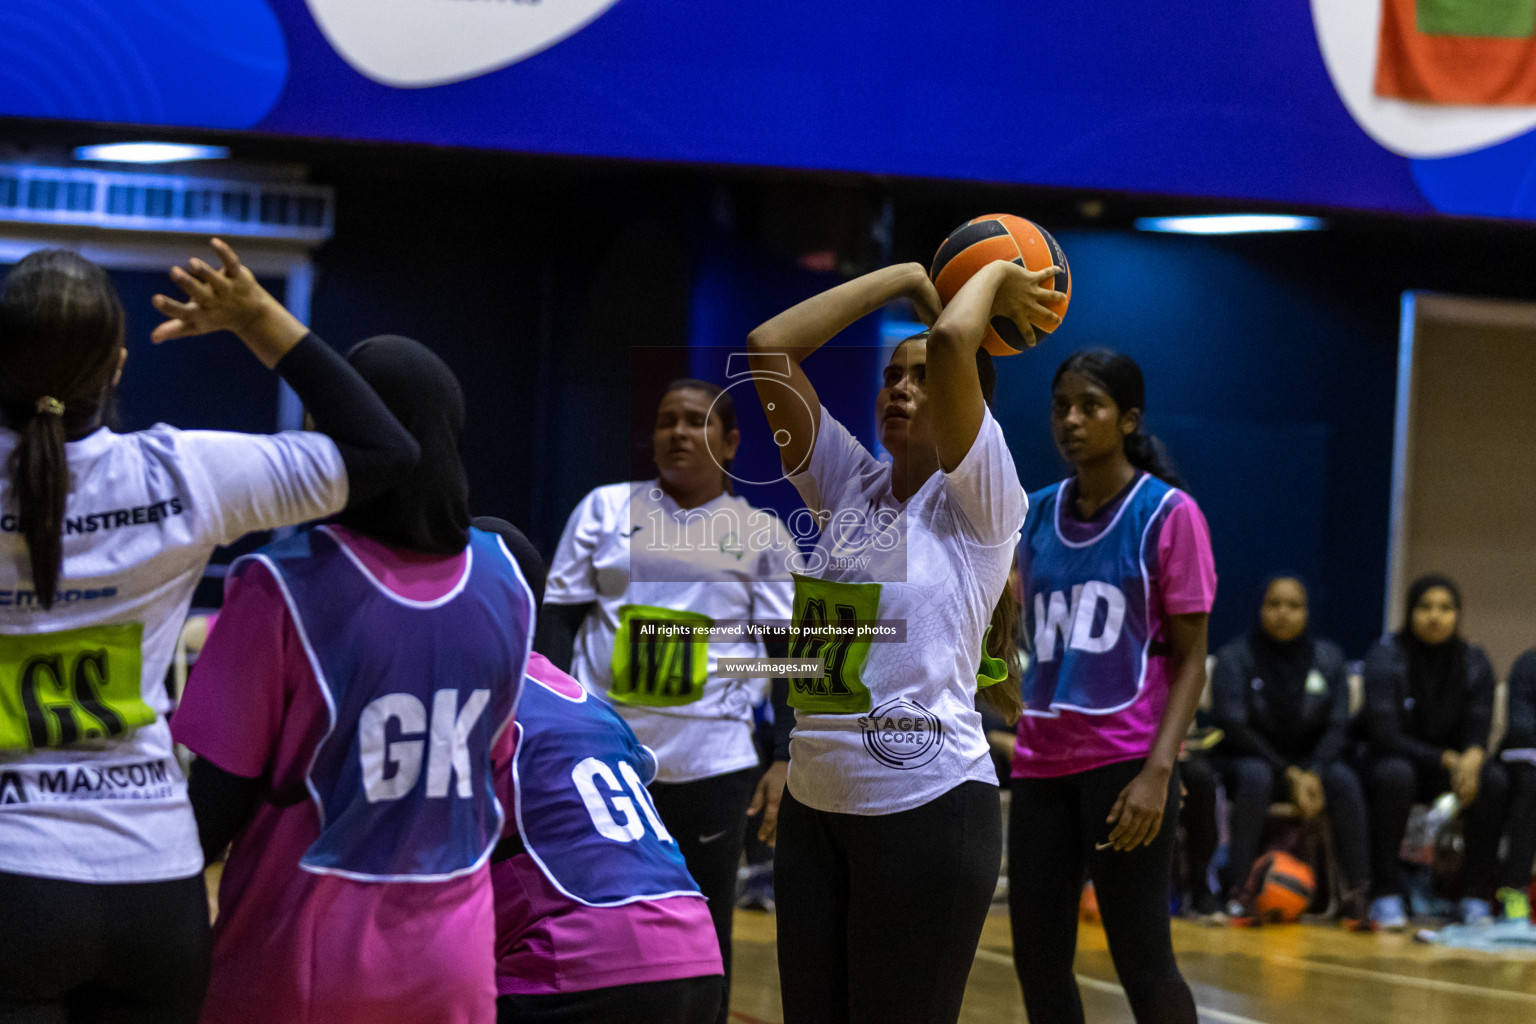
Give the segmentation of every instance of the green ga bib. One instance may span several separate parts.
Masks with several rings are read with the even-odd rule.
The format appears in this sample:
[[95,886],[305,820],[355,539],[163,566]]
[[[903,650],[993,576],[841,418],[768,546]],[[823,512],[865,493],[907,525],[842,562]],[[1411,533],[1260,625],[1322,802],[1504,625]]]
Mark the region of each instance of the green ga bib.
[[142,623],[128,623],[30,635],[0,635],[0,749],[39,749],[65,746],[83,739],[120,737],[155,720],[155,712],[144,702],[142,691]]
[[[870,637],[856,633],[854,623],[869,623],[877,618],[882,584],[873,582],[859,583],[834,582],[794,573],[795,584],[791,657],[797,659],[822,658],[825,674],[822,678],[792,677],[790,681],[789,705],[812,713],[859,714],[872,710],[870,691],[862,680],[862,669],[869,653]],[[844,632],[829,632],[841,628]]]
[[619,623],[611,657],[612,683],[609,694],[611,700],[631,706],[650,707],[678,706],[695,702],[702,697],[708,670],[708,629],[713,626],[712,618],[698,613],[651,606],[625,604],[618,609]]

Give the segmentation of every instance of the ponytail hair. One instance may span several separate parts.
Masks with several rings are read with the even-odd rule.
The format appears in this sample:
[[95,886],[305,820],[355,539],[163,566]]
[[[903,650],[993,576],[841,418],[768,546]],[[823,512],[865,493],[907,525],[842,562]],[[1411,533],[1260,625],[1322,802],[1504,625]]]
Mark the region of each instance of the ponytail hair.
[[57,593],[62,565],[62,529],[70,482],[65,445],[67,438],[80,435],[99,422],[103,404],[109,396],[124,336],[124,312],[106,271],[71,251],[52,249],[31,253],[11,270],[0,292],[0,417],[20,435],[9,468],[20,531],[27,542],[34,592],[43,608],[50,609]]
[[69,482],[62,415],[43,411],[27,419],[13,457],[11,470],[21,529],[28,545],[34,590],[43,608],[50,608],[57,590],[62,561],[62,529]]
[[1139,424],[1135,432],[1125,438],[1125,450],[1128,461],[1135,467],[1159,479],[1173,487],[1183,489],[1184,485],[1182,479],[1172,465],[1159,438],[1146,434]]
[[[1112,398],[1122,413],[1134,410],[1145,413],[1145,382],[1140,366],[1130,356],[1106,348],[1096,348],[1073,353],[1059,366],[1052,380],[1052,390],[1067,372],[1079,374],[1104,391]],[[1145,432],[1143,424],[1139,422],[1135,431],[1124,438],[1124,454],[1132,466],[1162,480],[1172,486],[1182,488],[1183,482],[1172,466],[1160,441]]]

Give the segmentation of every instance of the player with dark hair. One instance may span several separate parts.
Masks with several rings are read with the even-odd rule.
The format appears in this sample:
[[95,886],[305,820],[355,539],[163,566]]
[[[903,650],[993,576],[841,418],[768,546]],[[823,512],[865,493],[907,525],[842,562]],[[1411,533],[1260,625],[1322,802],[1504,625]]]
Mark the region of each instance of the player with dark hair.
[[719,658],[762,656],[765,643],[745,629],[752,625],[782,624],[790,615],[789,567],[795,546],[776,516],[731,493],[728,471],[740,440],[730,394],[703,380],[683,379],[669,384],[658,405],[651,437],[657,478],[596,488],[572,511],[552,561],[537,648],[589,690],[610,702],[659,761],[650,793],[667,828],[676,839],[713,917],[728,981],[717,1019],[725,1021],[738,865],[746,831],[746,813],[758,758],[753,741],[752,710],[766,695],[763,678],[724,677],[717,670]]
[[709,909],[687,870],[677,842],[657,812],[645,785],[657,770],[656,759],[614,710],[536,652],[532,657],[515,728],[515,759],[498,777],[498,792],[508,812],[507,831],[491,857],[497,916],[498,1024],[561,1024],[578,1021],[623,1021],[627,1024],[712,1024],[724,997],[721,957]]
[[1370,917],[1380,927],[1400,928],[1408,924],[1398,855],[1414,800],[1434,801],[1443,792],[1453,793],[1465,816],[1464,897],[1458,903],[1464,923],[1488,923],[1496,884],[1497,849],[1503,824],[1508,778],[1500,761],[1487,757],[1497,681],[1485,652],[1461,637],[1461,593],[1455,583],[1444,575],[1428,574],[1417,578],[1408,589],[1403,627],[1378,642],[1366,656],[1363,672],[1366,704],[1362,713],[1367,728],[1371,760],[1367,778],[1371,829],[1373,898]]
[[[1063,297],[1041,284],[1058,268],[1035,272],[1000,260],[976,272],[944,310],[924,268],[913,263],[878,270],[811,297],[754,329],[748,342],[761,399],[791,481],[823,524],[819,543],[795,579],[795,654],[821,657],[826,675],[794,679],[787,695],[794,712],[788,764],[778,762],[763,781],[764,833],[777,832],[775,875],[780,976],[786,1022],[954,1022],[1000,867],[1001,835],[997,780],[976,702],[978,686],[1017,714],[1016,670],[1004,656],[1015,640],[1007,617],[1016,604],[1005,589],[1026,501],[1001,429],[988,408],[992,360],[979,348],[992,315],[1007,316],[1025,331],[1058,324],[1046,305]],[[875,396],[876,420],[891,462],[876,460],[828,410],[801,363],[847,326],[897,298],[909,299],[932,329],[895,347]],[[859,626],[904,626],[905,638],[861,637]],[[785,386],[800,399],[784,402]]]
[[1086,875],[1091,877],[1117,972],[1137,1021],[1194,1024],[1196,1006],[1171,949],[1168,890],[1180,793],[1177,757],[1204,688],[1208,617],[1217,587],[1208,529],[1196,502],[1177,486],[1153,439],[1144,431],[1145,384],[1138,364],[1121,353],[1100,349],[1076,353],[1059,366],[1052,384],[1051,428],[1057,447],[1073,471],[1068,479],[1031,495],[1020,558],[1031,656],[1023,686],[1026,709],[1019,723],[1010,807],[1009,870],[1014,959],[1031,1020],[1080,1022],[1084,1015],[1074,973],[1079,896]]
[[197,259],[170,272],[188,300],[155,296],[156,307],[168,318],[152,334],[156,342],[230,328],[267,367],[276,369],[307,404],[320,431],[263,436],[158,427],[119,434],[103,423],[126,357],[123,308],[105,271],[72,252],[45,249],[12,267],[0,297],[0,538],[0,898],[8,926],[0,930],[0,1017],[14,1021],[196,1021],[208,974],[209,930],[197,829],[165,716],[171,704],[163,683],[195,588],[212,551],[246,534],[362,507],[379,496],[416,463],[420,449],[358,374],[269,295],[229,247],[215,240],[221,268]]
[[[1342,649],[1310,630],[1307,587],[1295,576],[1280,575],[1267,580],[1254,626],[1218,650],[1212,678],[1214,722],[1225,734],[1214,755],[1230,795],[1231,848],[1223,878],[1227,894],[1235,900],[1260,854],[1261,833],[1273,800],[1290,800],[1304,820],[1327,816],[1342,877],[1341,912],[1348,921],[1363,922],[1368,919],[1369,859],[1364,795],[1358,776],[1344,758],[1349,724],[1349,688]],[[1246,916],[1247,909],[1237,905],[1228,912]]]
[[211,980],[202,1024],[252,1020],[313,1020],[336,1024],[397,1021],[486,1024],[494,1019],[494,920],[488,862],[503,825],[493,766],[510,758],[508,726],[523,683],[537,602],[515,554],[527,541],[500,520],[470,520],[466,474],[459,453],[466,413],[459,383],[439,357],[412,339],[384,335],[359,343],[347,357],[416,439],[424,455],[414,471],[394,488],[326,523],[238,559],[230,569],[222,611],[196,663],[172,725],[175,738],[197,754],[190,785],[204,852],[211,862],[234,840],[220,883]]

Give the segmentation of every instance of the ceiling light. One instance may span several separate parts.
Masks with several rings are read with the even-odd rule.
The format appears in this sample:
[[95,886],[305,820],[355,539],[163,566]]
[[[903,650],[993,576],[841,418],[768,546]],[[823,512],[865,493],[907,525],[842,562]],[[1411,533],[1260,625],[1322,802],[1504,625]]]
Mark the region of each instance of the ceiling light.
[[77,147],[74,152],[75,159],[85,161],[98,161],[143,164],[155,164],[217,159],[226,159],[229,155],[229,149],[225,147],[153,142],[128,142],[122,143]]
[[1135,222],[1136,229],[1144,231],[1209,235],[1272,232],[1307,231],[1320,230],[1324,222],[1318,217],[1268,214],[1233,214],[1229,215],[1212,215],[1138,218]]

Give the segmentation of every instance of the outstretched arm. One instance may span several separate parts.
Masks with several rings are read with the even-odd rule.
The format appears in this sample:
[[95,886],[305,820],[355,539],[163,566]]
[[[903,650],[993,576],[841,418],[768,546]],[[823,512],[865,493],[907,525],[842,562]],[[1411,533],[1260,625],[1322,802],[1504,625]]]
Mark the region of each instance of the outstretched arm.
[[976,367],[976,355],[993,316],[1007,316],[1027,331],[1032,345],[1035,339],[1031,323],[1054,329],[1062,319],[1045,306],[1066,298],[1039,283],[1062,272],[1055,266],[1032,272],[1017,264],[999,260],[982,268],[965,283],[934,323],[927,342],[926,387],[940,465],[946,473],[956,469],[969,451],[984,420],[985,406]]
[[168,275],[186,294],[189,301],[181,302],[157,293],[151,302],[168,319],[151,333],[154,344],[226,329],[236,334],[268,369],[273,369],[310,331],[268,292],[227,243],[215,237],[210,243],[222,262],[220,270],[195,257],[190,260],[187,269],[172,267]]
[[[923,323],[932,323],[940,311],[939,299],[921,264],[909,263],[883,268],[808,298],[757,327],[748,337],[751,366],[769,424],[777,437],[787,436],[788,441],[781,446],[781,459],[786,471],[796,471],[805,465],[812,450],[821,409],[816,392],[799,363],[841,331],[895,299],[909,297]],[[804,404],[779,401],[781,385],[789,387]],[[808,409],[810,421],[803,419]]]
[[194,257],[185,269],[173,266],[169,275],[188,295],[186,303],[155,294],[153,304],[167,319],[151,333],[155,343],[222,330],[233,331],[268,368],[275,368],[308,408],[318,430],[334,440],[347,471],[349,508],[364,504],[398,484],[420,458],[420,447],[358,373],[265,290],[229,245],[216,238],[210,242],[223,264],[219,270]]

